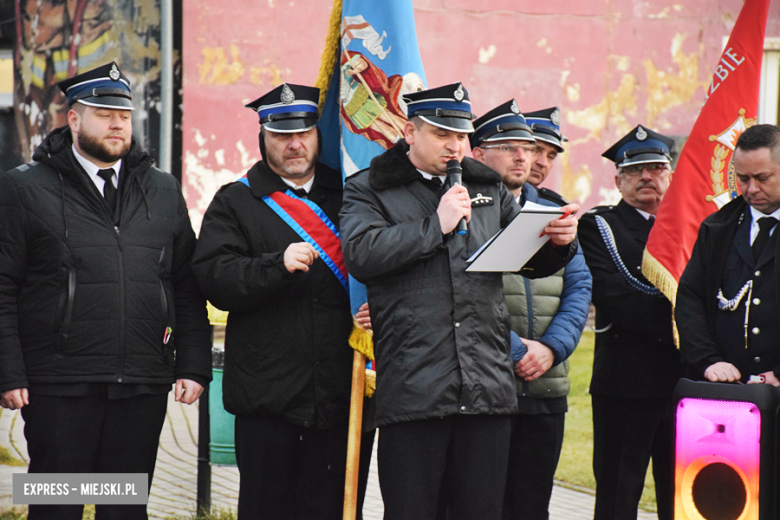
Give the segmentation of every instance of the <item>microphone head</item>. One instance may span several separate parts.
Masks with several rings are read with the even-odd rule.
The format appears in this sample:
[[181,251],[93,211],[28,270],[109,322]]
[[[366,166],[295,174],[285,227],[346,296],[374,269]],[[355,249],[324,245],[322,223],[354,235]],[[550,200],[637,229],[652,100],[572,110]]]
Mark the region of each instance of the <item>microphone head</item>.
[[446,167],[447,173],[448,175],[452,173],[462,173],[462,168],[460,163],[457,159],[453,159],[448,161]]

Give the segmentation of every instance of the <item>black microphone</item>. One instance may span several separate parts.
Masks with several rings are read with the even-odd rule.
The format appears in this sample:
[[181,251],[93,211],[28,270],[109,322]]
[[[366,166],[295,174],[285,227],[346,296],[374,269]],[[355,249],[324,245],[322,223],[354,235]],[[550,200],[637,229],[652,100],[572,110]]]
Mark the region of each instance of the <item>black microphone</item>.
[[[450,187],[457,185],[462,185],[462,168],[459,161],[457,159],[453,159],[449,161],[448,160],[446,169],[447,181]],[[458,222],[458,224],[455,229],[456,233],[460,235],[465,235],[467,232],[467,223],[465,217]]]

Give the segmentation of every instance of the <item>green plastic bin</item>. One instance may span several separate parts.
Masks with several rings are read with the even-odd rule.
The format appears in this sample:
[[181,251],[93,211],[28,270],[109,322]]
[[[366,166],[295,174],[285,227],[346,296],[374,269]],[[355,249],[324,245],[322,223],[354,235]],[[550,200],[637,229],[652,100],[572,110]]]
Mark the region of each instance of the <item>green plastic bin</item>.
[[236,465],[234,430],[235,416],[224,410],[222,395],[223,368],[213,368],[213,378],[210,384],[209,397],[210,431],[211,438],[209,446],[211,465]]

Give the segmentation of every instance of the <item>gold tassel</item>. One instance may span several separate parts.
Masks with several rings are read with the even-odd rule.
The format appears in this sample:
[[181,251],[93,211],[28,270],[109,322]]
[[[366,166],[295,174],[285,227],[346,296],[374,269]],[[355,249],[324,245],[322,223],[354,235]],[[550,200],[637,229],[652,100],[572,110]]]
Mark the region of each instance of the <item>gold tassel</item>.
[[373,343],[373,339],[372,332],[364,329],[353,319],[353,330],[350,336],[349,341],[350,347],[366,356],[369,360],[374,360]]
[[[364,355],[367,359],[374,360],[373,341],[373,335],[372,331],[363,329],[353,317],[353,330],[349,339],[349,343],[350,347]],[[376,374],[374,370],[366,369],[365,388],[364,395],[368,397],[372,397],[376,387]]]
[[315,86],[320,89],[319,112],[321,115],[330,85],[331,76],[339,53],[341,33],[341,24],[342,0],[334,0],[333,6],[330,18],[328,35],[326,36],[325,45],[322,55],[320,68]]
[[672,305],[672,316],[673,334],[675,345],[679,348],[680,341],[679,334],[674,315],[676,304],[676,295],[678,287],[678,283],[667,269],[645,249],[642,262],[642,274],[668,298]]
[[211,325],[219,325],[226,326],[227,322],[228,312],[220,310],[215,307],[209,302],[207,302],[208,319]]
[[376,372],[370,369],[366,369],[365,384],[365,396],[370,398],[374,395],[376,388]]

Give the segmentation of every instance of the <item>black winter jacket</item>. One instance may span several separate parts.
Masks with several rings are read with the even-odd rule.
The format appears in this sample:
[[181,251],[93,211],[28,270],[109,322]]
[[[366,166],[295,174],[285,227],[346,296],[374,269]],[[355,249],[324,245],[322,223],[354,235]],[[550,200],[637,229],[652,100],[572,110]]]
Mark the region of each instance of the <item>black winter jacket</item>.
[[[120,173],[121,207],[116,228],[104,199],[73,156],[70,130],[65,126],[52,132],[35,152],[34,161],[0,175],[0,365],[0,392],[36,384],[102,382],[136,384],[169,384],[182,377],[204,384],[211,378],[210,333],[204,299],[191,272],[190,259],[196,242],[178,181],[153,167],[151,157],[134,141]],[[167,344],[163,340],[169,326],[174,332]]]
[[[223,398],[226,410],[236,415],[275,416],[300,426],[326,428],[348,416],[353,350],[347,345],[352,323],[347,291],[320,257],[311,265],[308,272],[298,271],[291,273],[284,267],[283,253],[290,244],[304,241],[261,198],[267,194],[287,190],[288,186],[262,161],[255,164],[246,175],[250,186],[236,182],[223,186],[215,196],[205,214],[192,267],[209,301],[217,307],[229,312],[226,334]],[[308,199],[320,207],[337,227],[342,196],[341,175],[319,163]]]
[[[502,273],[465,272],[466,261],[479,247],[512,219],[520,209],[496,172],[472,159],[463,159],[463,182],[473,200],[479,194],[489,199],[489,203],[473,205],[467,235],[442,236],[437,211],[441,194],[431,190],[407,157],[408,146],[402,142],[372,160],[370,168],[351,177],[346,184],[341,215],[343,250],[350,274],[367,285],[377,365],[377,425],[458,414],[509,414],[517,411],[513,366],[509,351],[509,317],[503,295]],[[523,275],[532,278],[547,276],[561,269],[576,252],[576,241],[561,255],[548,243],[524,266]]]

